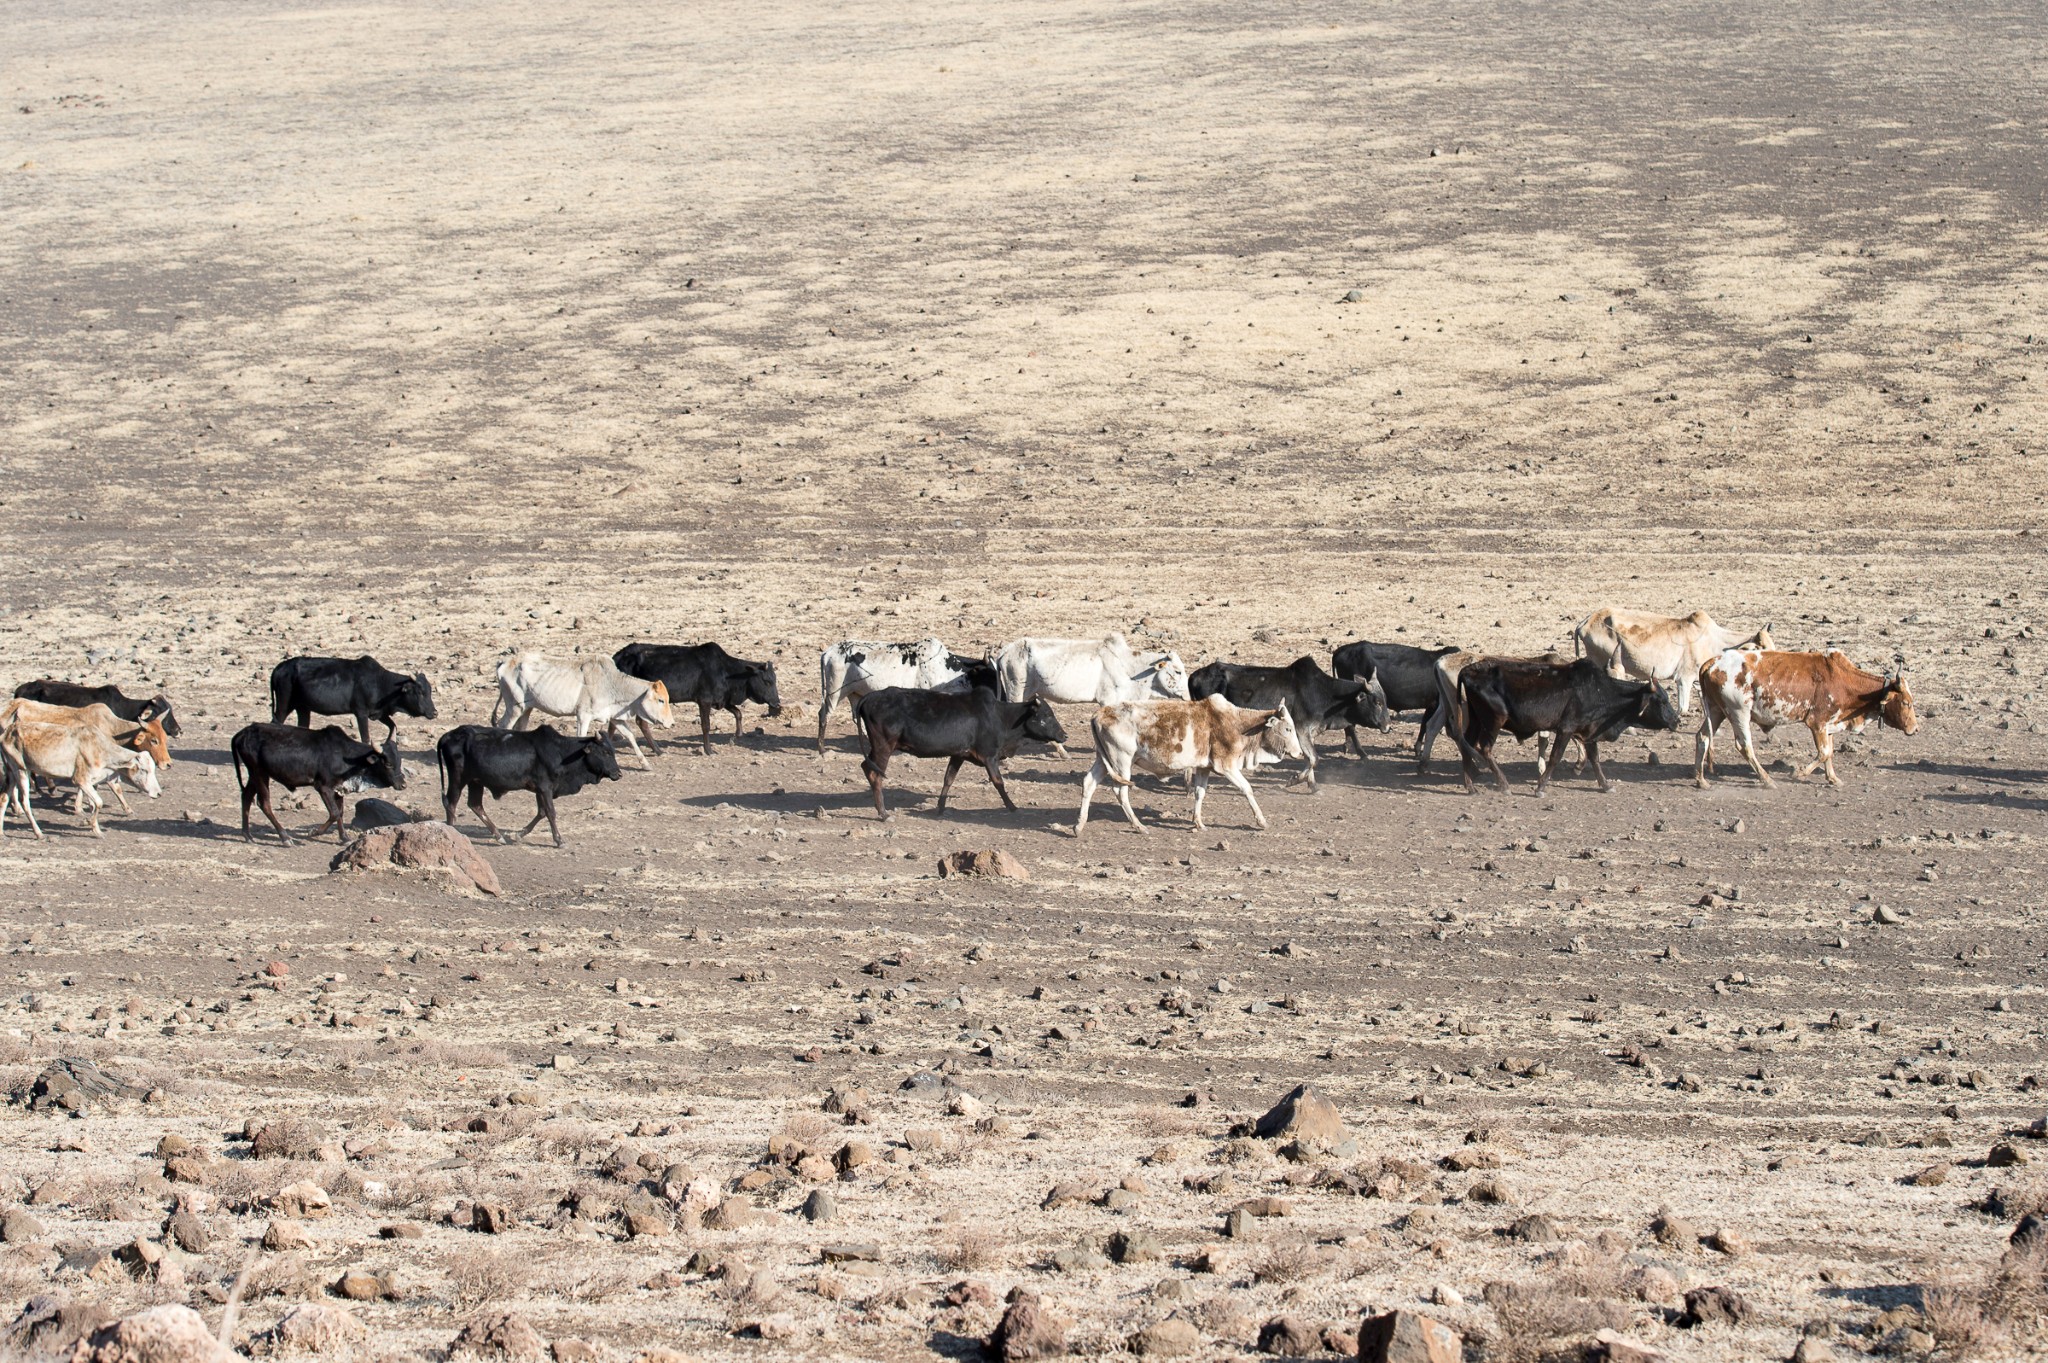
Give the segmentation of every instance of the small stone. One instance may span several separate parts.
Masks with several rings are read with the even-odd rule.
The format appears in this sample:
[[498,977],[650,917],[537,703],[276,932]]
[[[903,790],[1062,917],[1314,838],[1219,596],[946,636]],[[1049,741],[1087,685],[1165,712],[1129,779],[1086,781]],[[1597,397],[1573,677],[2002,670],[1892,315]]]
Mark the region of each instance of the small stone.
[[1041,1210],[1057,1211],[1069,1207],[1086,1205],[1094,1200],[1092,1190],[1086,1185],[1077,1181],[1062,1181],[1054,1185],[1041,1202]]
[[387,1240],[400,1239],[418,1239],[423,1237],[423,1228],[415,1223],[401,1222],[383,1224],[378,1229],[379,1237]]
[[1993,1168],[2012,1167],[2028,1163],[2031,1159],[2022,1149],[2008,1142],[2000,1142],[1991,1147],[1986,1158],[1986,1165]]
[[1090,1245],[1083,1244],[1058,1250],[1051,1255],[1050,1262],[1055,1270],[1068,1273],[1095,1271],[1109,1266],[1109,1260]]
[[1703,1238],[1703,1243],[1710,1249],[1731,1257],[1738,1257],[1748,1254],[1751,1248],[1747,1239],[1738,1232],[1728,1228],[1720,1228]]
[[814,1223],[827,1223],[836,1219],[838,1212],[836,1197],[829,1189],[817,1188],[812,1190],[802,1207],[801,1212],[805,1219]]
[[1254,1135],[1264,1139],[1291,1138],[1305,1144],[1338,1145],[1347,1135],[1342,1115],[1335,1106],[1304,1084],[1294,1089],[1254,1124]]
[[1110,1256],[1116,1263],[1126,1265],[1160,1260],[1165,1257],[1165,1249],[1158,1237],[1145,1230],[1120,1230],[1109,1236],[1108,1247]]
[[1399,1310],[1365,1317],[1360,1327],[1357,1357],[1360,1363],[1462,1363],[1463,1351],[1462,1341],[1457,1333],[1434,1319],[1412,1312]]
[[760,1214],[753,1204],[744,1197],[734,1196],[721,1201],[704,1219],[705,1227],[712,1230],[725,1231],[735,1231],[749,1228],[758,1222]]
[[1307,1357],[1323,1351],[1322,1332],[1308,1322],[1296,1316],[1282,1315],[1269,1320],[1260,1330],[1256,1345],[1261,1352],[1283,1357]]
[[1873,911],[1870,921],[1885,925],[1897,925],[1903,921],[1900,915],[1888,907],[1879,904]]
[[1684,1296],[1684,1311],[1677,1323],[1682,1329],[1714,1324],[1739,1324],[1748,1316],[1748,1306],[1744,1298],[1732,1288],[1718,1285],[1690,1290]]
[[822,1246],[819,1251],[820,1257],[825,1263],[866,1262],[881,1262],[882,1254],[879,1244],[871,1242],[844,1242]]
[[1020,1363],[1063,1356],[1067,1353],[1066,1322],[1052,1314],[1036,1294],[1019,1289],[1013,1296],[1003,1316],[987,1342],[988,1351],[1002,1363]]
[[1131,1352],[1141,1357],[1163,1358],[1180,1357],[1199,1352],[1202,1346],[1202,1336],[1192,1322],[1179,1317],[1169,1317],[1144,1328],[1131,1336],[1127,1342]]
[[628,1210],[623,1217],[628,1239],[655,1238],[669,1235],[673,1228],[669,1217],[665,1214],[649,1210]]
[[1697,1247],[1699,1238],[1696,1230],[1690,1222],[1668,1212],[1660,1212],[1651,1223],[1650,1229],[1658,1243],[1681,1252],[1689,1252]]
[[1523,1217],[1507,1228],[1507,1236],[1529,1243],[1548,1244],[1560,1242],[1564,1237],[1560,1229],[1550,1217],[1538,1213]]
[[546,1356],[547,1341],[524,1317],[512,1312],[495,1312],[475,1317],[467,1323],[452,1341],[449,1352],[454,1355],[469,1352],[489,1357],[500,1357],[515,1360],[540,1360]]
[[9,1210],[0,1222],[0,1242],[17,1245],[31,1243],[42,1239],[48,1232],[39,1218],[23,1208],[17,1207]]
[[267,1226],[260,1242],[264,1249],[276,1252],[311,1248],[314,1242],[312,1236],[304,1227],[293,1221],[272,1221]]
[[345,1298],[356,1301],[376,1301],[384,1295],[383,1281],[375,1275],[359,1269],[352,1269],[343,1273],[333,1286],[333,1291]]
[[72,1357],[87,1363],[239,1363],[239,1356],[219,1343],[198,1313],[183,1305],[158,1305],[99,1328],[75,1348]]
[[168,1218],[164,1227],[165,1234],[184,1251],[195,1254],[203,1253],[208,1243],[208,1237],[204,1226],[199,1217],[188,1209],[180,1207]]
[[1825,1340],[1813,1337],[1801,1338],[1790,1358],[1790,1363],[1836,1363],[1837,1356],[1831,1345]]
[[325,1189],[314,1182],[303,1180],[287,1185],[269,1200],[270,1208],[283,1217],[294,1219],[316,1219],[326,1217],[332,1210],[331,1198]]
[[517,1225],[517,1218],[510,1209],[500,1204],[476,1203],[472,1210],[471,1228],[481,1233],[495,1235],[507,1233]]
[[1001,878],[1027,881],[1032,878],[1025,866],[1009,853],[998,850],[974,850],[950,853],[938,859],[938,870],[941,877],[968,877]]
[[1933,1187],[1942,1185],[1948,1180],[1953,1167],[1948,1161],[1941,1161],[1925,1167],[1907,1176],[1903,1181],[1910,1186],[1923,1187]]

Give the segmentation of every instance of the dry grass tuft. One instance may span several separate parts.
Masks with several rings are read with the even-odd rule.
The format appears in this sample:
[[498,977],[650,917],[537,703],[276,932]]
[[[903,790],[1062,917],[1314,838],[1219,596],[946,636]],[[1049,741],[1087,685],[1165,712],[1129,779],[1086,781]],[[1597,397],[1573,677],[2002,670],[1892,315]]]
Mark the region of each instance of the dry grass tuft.
[[1252,1266],[1252,1274],[1255,1281],[1261,1283],[1294,1283],[1308,1281],[1325,1275],[1330,1269],[1330,1257],[1327,1252],[1304,1237],[1292,1236],[1274,1240],[1264,1248]]
[[584,1152],[612,1144],[611,1138],[601,1129],[591,1123],[569,1118],[553,1118],[543,1122],[531,1131],[535,1143],[543,1153],[559,1159],[576,1157]]
[[1926,1330],[1937,1340],[1939,1356],[1945,1360],[1961,1360],[1980,1356],[2007,1342],[2008,1336],[2004,1326],[1991,1318],[1986,1309],[1986,1293],[1978,1289],[1954,1286],[1934,1286],[1922,1293],[1921,1311]]
[[428,1039],[413,1044],[406,1053],[420,1065],[457,1069],[479,1069],[502,1068],[511,1062],[504,1050],[486,1045],[437,1039]]
[[2038,1339],[2048,1327],[2048,1237],[2034,1236],[2007,1250],[1977,1300],[1985,1319],[2023,1339]]
[[987,1227],[971,1227],[961,1230],[937,1255],[939,1266],[949,1272],[974,1272],[998,1266],[1006,1260],[1008,1246],[1005,1238]]
[[781,1130],[781,1134],[806,1146],[814,1144],[834,1129],[834,1124],[820,1112],[800,1110],[789,1116]]
[[472,1311],[490,1303],[511,1300],[523,1291],[530,1277],[530,1264],[525,1258],[492,1248],[479,1247],[459,1251],[448,1256],[446,1263],[449,1285],[459,1309]]
[[1499,1329],[1487,1352],[1492,1363],[1534,1363],[1567,1353],[1566,1342],[1605,1329],[1625,1329],[1630,1320],[1630,1309],[1618,1301],[1579,1295],[1577,1266],[1568,1266],[1553,1278],[1514,1282],[1487,1283],[1483,1298],[1494,1313]]
[[2016,1221],[2029,1215],[2048,1216],[2048,1179],[2033,1177],[2016,1184],[1997,1188],[1985,1200],[1984,1209],[1991,1215]]

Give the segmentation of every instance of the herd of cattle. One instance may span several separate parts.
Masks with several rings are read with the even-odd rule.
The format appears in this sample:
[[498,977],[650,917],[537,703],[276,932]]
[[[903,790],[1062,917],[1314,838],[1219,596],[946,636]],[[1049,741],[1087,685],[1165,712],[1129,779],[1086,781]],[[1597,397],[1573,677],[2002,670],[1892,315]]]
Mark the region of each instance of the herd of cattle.
[[[1330,670],[1306,655],[1282,667],[1211,663],[1190,674],[1175,652],[1135,653],[1119,633],[1097,640],[1022,638],[980,658],[954,653],[935,637],[916,643],[837,642],[822,653],[817,742],[822,753],[830,717],[847,701],[864,746],[863,768],[879,816],[889,761],[897,753],[948,760],[937,808],[942,814],[961,766],[975,762],[1013,810],[1000,765],[1028,740],[1049,744],[1064,757],[1068,737],[1051,703],[1089,705],[1094,761],[1083,779],[1077,838],[1097,789],[1107,782],[1132,828],[1144,830],[1129,800],[1134,771],[1187,780],[1198,830],[1209,778],[1219,776],[1245,795],[1259,828],[1267,825],[1247,777],[1261,764],[1300,760],[1313,788],[1318,735],[1343,728],[1348,750],[1362,755],[1357,728],[1389,729],[1396,713],[1421,713],[1412,755],[1423,773],[1439,732],[1455,741],[1467,791],[1482,763],[1504,790],[1508,782],[1492,752],[1500,734],[1537,739],[1537,790],[1547,788],[1574,743],[1606,791],[1598,747],[1629,729],[1677,730],[1698,688],[1703,712],[1696,741],[1695,782],[1706,785],[1716,733],[1725,721],[1755,775],[1772,784],[1755,752],[1754,731],[1792,722],[1810,729],[1818,757],[1801,774],[1822,770],[1834,785],[1833,735],[1877,721],[1912,734],[1918,723],[1903,676],[1860,671],[1842,653],[1778,651],[1767,625],[1748,633],[1719,626],[1702,610],[1680,618],[1603,608],[1576,626],[1572,653],[1521,657],[1359,640],[1335,649]],[[560,847],[555,799],[621,775],[614,746],[622,738],[644,769],[675,703],[697,705],[704,751],[712,752],[712,712],[729,713],[737,743],[747,703],[782,711],[774,664],[735,658],[718,645],[634,644],[605,659],[562,660],[522,651],[497,667],[498,698],[489,725],[460,724],[435,744],[444,817],[452,824],[462,798],[494,837],[505,837],[484,809],[483,794],[532,793],[537,810],[519,838],[545,820]],[[271,802],[272,785],[315,791],[328,817],[306,836],[344,831],[344,794],[405,785],[395,717],[437,718],[427,677],[390,671],[372,659],[293,657],[271,672],[271,721],[246,725],[230,741],[245,839],[255,805],[289,846]],[[0,708],[0,833],[11,807],[42,837],[30,799],[70,782],[75,813],[98,833],[103,784],[127,811],[123,781],[154,798],[180,724],[165,694],[135,700],[114,687],[45,680],[24,684]],[[314,715],[353,717],[359,735],[309,724]],[[536,712],[575,721],[575,737],[529,722]],[[386,726],[382,745],[370,743],[370,721]]]

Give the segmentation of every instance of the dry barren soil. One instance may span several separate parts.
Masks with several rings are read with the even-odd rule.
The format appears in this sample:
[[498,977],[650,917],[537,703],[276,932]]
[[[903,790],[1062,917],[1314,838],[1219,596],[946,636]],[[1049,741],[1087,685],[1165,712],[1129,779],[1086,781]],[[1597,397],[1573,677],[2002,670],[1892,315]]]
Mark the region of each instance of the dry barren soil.
[[[1680,1361],[1786,1358],[1805,1332],[1834,1350],[2019,1357],[2041,1337],[2039,1260],[1999,1265],[2018,1216],[2047,1203],[2027,1125],[2043,1113],[2044,515],[2046,13],[2040,4],[966,4],[307,4],[19,0],[0,44],[0,672],[166,688],[185,719],[164,795],[92,837],[61,807],[0,841],[5,1087],[25,1092],[58,1056],[92,1060],[137,1090],[64,1114],[0,1111],[0,1313],[49,1291],[113,1310],[184,1300],[215,1326],[253,1244],[319,1184],[332,1204],[258,1253],[233,1335],[249,1348],[314,1298],[351,1312],[326,1356],[443,1356],[466,1321],[512,1310],[569,1358],[667,1348],[698,1358],[971,1358],[1015,1286],[1041,1294],[1077,1353],[1172,1345],[1234,1358],[1281,1314],[1338,1337],[1369,1309],[1423,1308],[1460,1331],[1473,1358],[1531,1359],[1613,1330]],[[1198,833],[1177,787],[1144,784],[1145,837],[1105,818],[1070,836],[1082,763],[1028,750],[1011,765],[1014,814],[972,772],[936,818],[937,763],[899,763],[889,824],[870,811],[845,714],[814,751],[816,652],[833,639],[942,637],[966,653],[1024,634],[1127,635],[1187,657],[1280,662],[1360,637],[1534,651],[1602,603],[1772,622],[1779,643],[1908,668],[1922,728],[1846,739],[1840,789],[1790,778],[1805,735],[1771,739],[1775,789],[1737,770],[1695,791],[1690,728],[1616,744],[1612,795],[1571,774],[1541,798],[1511,745],[1507,795],[1409,771],[1406,725],[1348,758],[1327,738],[1320,791],[1261,776],[1269,832],[1220,786]],[[630,639],[711,640],[778,663],[788,711],[708,755],[685,743],[564,804],[567,845],[487,849],[505,892],[493,900],[401,875],[329,876],[333,847],[242,842],[226,750],[283,655],[368,653],[433,679],[441,721],[406,721],[410,806],[433,810],[432,738],[489,712],[491,667],[512,648],[606,655]],[[1230,1131],[1306,1082],[1338,1106],[1349,1143],[1296,1153]],[[1029,881],[939,879],[937,858],[967,847],[1010,852]],[[1681,1326],[1682,1292],[1733,1287],[1742,1319]]]

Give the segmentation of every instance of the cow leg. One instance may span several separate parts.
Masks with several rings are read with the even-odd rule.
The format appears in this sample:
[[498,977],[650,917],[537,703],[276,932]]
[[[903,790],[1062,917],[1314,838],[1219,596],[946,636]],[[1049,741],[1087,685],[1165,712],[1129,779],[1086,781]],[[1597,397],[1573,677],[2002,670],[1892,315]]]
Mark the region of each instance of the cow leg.
[[1193,808],[1193,823],[1196,831],[1205,831],[1205,825],[1202,818],[1202,809],[1210,778],[1210,771],[1206,768],[1195,770],[1190,781],[1194,793]]
[[1567,742],[1561,732],[1552,736],[1547,748],[1543,736],[1539,734],[1537,740],[1538,774],[1535,791],[1540,795],[1545,791],[1562,759]]
[[1832,759],[1833,753],[1832,735],[1828,732],[1824,723],[1809,722],[1809,728],[1813,735],[1817,754],[1816,760],[1802,769],[1802,776],[1810,777],[1818,771],[1824,771],[1827,782],[1833,786],[1840,786],[1841,782],[1835,772]]
[[651,725],[644,717],[636,716],[634,721],[638,728],[641,736],[647,745],[647,750],[651,753],[657,749],[657,740]]
[[953,782],[966,759],[956,755],[950,759],[942,784],[937,806],[937,813],[943,815]]
[[558,825],[552,792],[546,781],[541,781],[536,789],[537,813],[519,836],[523,839],[545,817],[549,825],[554,846],[559,849],[563,844]]
[[1251,786],[1241,770],[1233,767],[1223,769],[1221,774],[1244,795],[1249,803],[1258,826],[1262,830],[1268,829],[1268,823],[1256,800]]
[[1414,747],[1414,754],[1416,761],[1416,775],[1420,776],[1427,771],[1436,738],[1445,726],[1445,708],[1439,700],[1425,715],[1419,727]]
[[710,716],[713,708],[709,703],[699,702],[698,706],[700,717],[701,738],[704,752],[707,756],[712,752]]
[[1001,775],[997,759],[992,756],[983,760],[983,765],[988,772],[998,794],[1001,798],[1006,809],[1014,812],[1018,807],[1009,795]]
[[78,813],[89,820],[92,832],[95,837],[103,837],[99,816],[103,803],[92,783],[88,780],[80,782],[77,804]]
[[879,818],[886,820],[889,816],[884,805],[883,786],[887,765],[892,749],[877,742],[873,750],[863,758],[862,768],[870,783],[872,796]]
[[1707,776],[1712,767],[1711,756],[1713,736],[1718,720],[1714,712],[1714,703],[1710,695],[1703,697],[1703,712],[1702,721],[1696,736],[1695,784],[1697,788],[1704,789],[1708,785]]
[[4,831],[4,815],[6,803],[11,800],[15,803],[28,823],[35,837],[40,841],[44,837],[31,805],[29,773],[24,769],[17,769],[9,773],[6,792],[0,795],[0,831]]
[[735,748],[739,745],[743,726],[743,707],[738,705],[725,707],[728,713],[732,716],[734,727],[730,745]]
[[608,727],[607,733],[623,737],[638,759],[643,769],[651,771],[651,764],[632,733],[630,728],[621,721],[616,721]]
[[825,737],[829,716],[839,698],[835,691],[827,686],[821,696],[817,726],[817,749],[821,755],[825,750]]
[[125,798],[120,778],[117,773],[110,783],[110,788],[124,815],[132,815],[132,810]]
[[[368,734],[368,715],[363,711],[359,710],[354,713],[358,725],[360,741],[367,745],[371,743]],[[395,724],[391,732],[395,733]]]
[[1591,767],[1597,779],[1599,790],[1604,793],[1611,793],[1611,785],[1600,762],[1597,747],[1597,739],[1589,736],[1582,739],[1582,744],[1587,762]]
[[254,841],[249,837],[248,824],[248,810],[252,795],[279,836],[282,844],[287,847],[294,845],[294,841],[277,818],[271,803],[269,777],[251,772],[251,789],[244,791],[243,816],[243,827],[246,840]]
[[1763,785],[1772,786],[1773,782],[1756,755],[1749,713],[1739,708],[1730,712],[1728,718],[1740,750]]
[[479,818],[495,841],[510,841],[489,816],[483,804],[483,789],[480,783],[471,787],[469,799],[469,807]]
[[1485,760],[1500,790],[1504,792],[1509,789],[1509,783],[1494,754],[1492,745],[1488,745],[1481,753]]
[[1075,838],[1080,837],[1088,819],[1090,805],[1096,789],[1102,779],[1106,768],[1099,754],[1084,777],[1082,784],[1082,800],[1075,827]]
[[337,792],[326,786],[316,785],[315,790],[328,814],[327,820],[309,832],[306,836],[310,839],[316,838],[331,828],[336,829],[339,837],[343,813],[343,801]]

